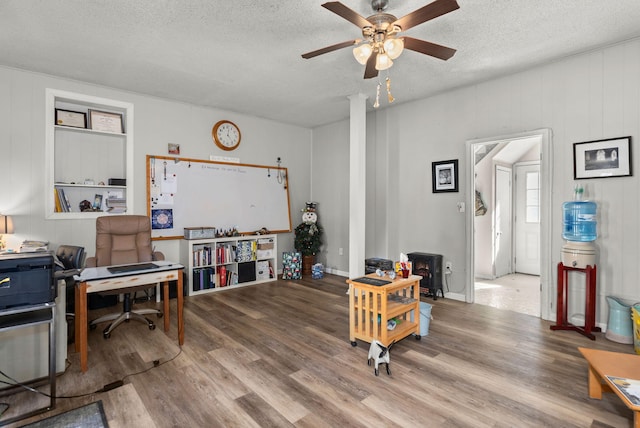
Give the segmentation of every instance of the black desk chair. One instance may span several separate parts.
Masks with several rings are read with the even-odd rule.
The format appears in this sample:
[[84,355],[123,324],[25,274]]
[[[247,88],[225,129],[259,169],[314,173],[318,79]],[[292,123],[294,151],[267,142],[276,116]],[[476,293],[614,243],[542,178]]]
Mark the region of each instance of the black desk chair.
[[[60,280],[64,280],[66,284],[66,289],[65,293],[66,299],[66,314],[67,321],[72,321],[75,317],[75,282],[74,275],[79,275],[85,260],[85,252],[84,247],[68,245],[60,245],[56,251],[56,269],[54,273],[54,277],[56,283]],[[74,339],[74,322],[68,322],[68,344],[73,343]]]

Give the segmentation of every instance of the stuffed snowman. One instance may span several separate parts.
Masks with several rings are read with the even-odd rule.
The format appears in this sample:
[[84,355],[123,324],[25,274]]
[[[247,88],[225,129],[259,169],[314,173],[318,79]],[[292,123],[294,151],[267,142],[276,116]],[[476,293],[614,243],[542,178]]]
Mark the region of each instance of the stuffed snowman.
[[306,206],[303,210],[302,219],[303,223],[308,224],[315,224],[317,221],[316,207],[316,203],[314,202],[308,202],[307,201]]

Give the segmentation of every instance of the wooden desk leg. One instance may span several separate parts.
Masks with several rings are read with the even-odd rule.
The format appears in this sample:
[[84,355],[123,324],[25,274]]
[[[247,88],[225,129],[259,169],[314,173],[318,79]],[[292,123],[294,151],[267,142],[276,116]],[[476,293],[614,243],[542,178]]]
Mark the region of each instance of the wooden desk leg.
[[184,345],[184,330],[183,307],[184,303],[183,288],[183,272],[179,270],[178,274],[177,287],[177,321],[178,327],[179,345]]
[[87,302],[87,282],[81,282],[76,284],[75,293],[75,350],[80,353],[80,366],[82,372],[86,372],[88,367],[88,317],[87,313],[88,309]]
[[634,428],[640,428],[640,412],[638,411],[634,411]]
[[590,364],[589,366],[588,375],[588,383],[589,397],[596,399],[602,399],[602,395],[603,391],[602,385],[600,377]]
[[169,312],[170,314],[169,302],[170,298],[169,293],[169,281],[163,281],[163,300],[164,322],[164,331],[168,333],[170,326],[170,319]]

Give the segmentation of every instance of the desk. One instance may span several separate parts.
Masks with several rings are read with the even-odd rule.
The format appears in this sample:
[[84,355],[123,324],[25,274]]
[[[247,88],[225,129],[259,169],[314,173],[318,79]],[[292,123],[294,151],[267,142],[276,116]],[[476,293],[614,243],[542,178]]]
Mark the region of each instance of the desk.
[[49,345],[48,362],[50,393],[50,405],[6,420],[0,421],[0,426],[20,420],[54,409],[56,400],[56,357],[55,318],[55,302],[33,305],[23,306],[0,310],[0,332],[41,324],[49,324]]
[[619,353],[579,347],[578,348],[589,364],[588,384],[589,394],[589,398],[602,399],[602,392],[615,392],[628,408],[632,410],[634,414],[634,428],[640,428],[640,406],[635,406],[620,392],[614,387],[606,376],[613,376],[631,379],[640,380],[640,355]]
[[122,273],[112,273],[105,267],[87,268],[82,271],[77,282],[75,292],[75,350],[80,353],[81,371],[86,372],[88,365],[88,331],[87,294],[111,290],[124,289],[137,286],[158,283],[163,283],[164,289],[164,328],[165,332],[169,331],[169,281],[177,280],[177,318],[179,345],[184,345],[183,296],[183,280],[182,271],[185,267],[179,264],[167,261],[153,261],[158,268]]

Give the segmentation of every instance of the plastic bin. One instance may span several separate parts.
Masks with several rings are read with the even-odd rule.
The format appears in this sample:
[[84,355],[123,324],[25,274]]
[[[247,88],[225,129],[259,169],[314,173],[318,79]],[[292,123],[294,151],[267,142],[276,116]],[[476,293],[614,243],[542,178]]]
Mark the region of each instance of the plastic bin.
[[608,295],[606,298],[609,308],[609,318],[605,337],[609,340],[620,343],[626,344],[630,344],[634,343],[633,336],[633,322],[631,312],[631,305],[626,303],[622,299]]
[[420,302],[419,307],[420,305],[420,336],[427,336],[429,333],[429,328],[431,316],[432,305],[428,303],[424,302]]
[[634,330],[633,339],[635,353],[640,355],[640,304],[637,304],[632,307],[633,329]]

